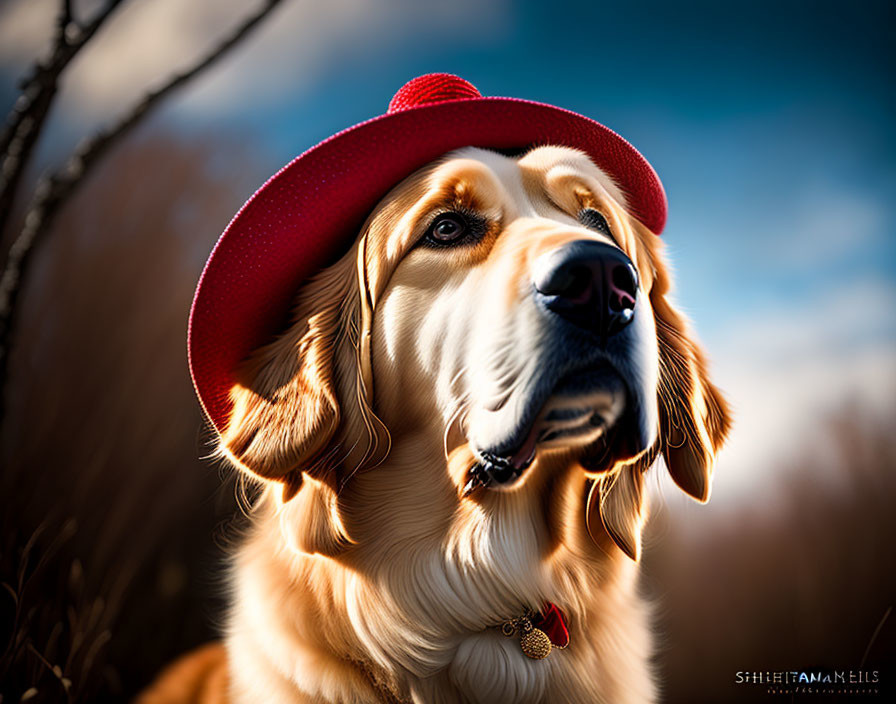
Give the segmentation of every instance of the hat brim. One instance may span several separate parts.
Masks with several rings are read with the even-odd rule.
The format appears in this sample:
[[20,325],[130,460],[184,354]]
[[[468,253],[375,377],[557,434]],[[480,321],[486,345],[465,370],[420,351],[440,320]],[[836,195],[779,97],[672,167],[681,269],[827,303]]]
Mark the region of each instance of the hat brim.
[[231,408],[229,395],[239,364],[256,348],[270,341],[283,326],[297,290],[303,281],[338,258],[351,246],[363,221],[387,192],[414,171],[450,151],[467,146],[507,150],[549,144],[579,148],[616,181],[626,195],[629,211],[654,233],[661,233],[666,220],[666,196],[656,172],[634,147],[610,129],[579,114],[544,104],[510,98],[487,97],[429,104],[383,115],[340,132],[301,154],[272,177],[241,208],[218,240],[200,277],[190,314],[187,345],[191,375],[201,406],[218,431],[222,430]]

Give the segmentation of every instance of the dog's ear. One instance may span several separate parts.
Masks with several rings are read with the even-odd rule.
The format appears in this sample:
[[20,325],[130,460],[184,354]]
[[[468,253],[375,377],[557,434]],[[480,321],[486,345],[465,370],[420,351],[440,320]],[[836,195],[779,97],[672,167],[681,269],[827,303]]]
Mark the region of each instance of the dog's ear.
[[587,528],[595,543],[600,544],[601,538],[599,531],[604,531],[623,552],[636,562],[640,556],[642,526],[646,519],[644,503],[642,496],[644,480],[643,463],[639,461],[634,463],[624,465],[595,479],[590,489],[586,514]]
[[308,281],[300,291],[289,329],[272,343],[256,351],[239,372],[240,382],[231,389],[232,411],[221,436],[221,445],[225,455],[248,472],[264,479],[281,481],[285,484],[284,499],[290,499],[300,488],[303,471],[321,479],[328,468],[323,456],[340,423],[341,411],[338,398],[335,362],[339,340],[350,325],[351,304],[358,291],[353,257],[348,256]]
[[670,279],[658,257],[654,257],[655,272],[650,298],[656,321],[659,359],[659,407],[661,446],[667,468],[676,484],[689,495],[700,502],[705,502],[709,499],[714,460],[730,429],[730,417],[727,404],[721,393],[709,380],[704,353],[689,330],[686,319],[668,302]]

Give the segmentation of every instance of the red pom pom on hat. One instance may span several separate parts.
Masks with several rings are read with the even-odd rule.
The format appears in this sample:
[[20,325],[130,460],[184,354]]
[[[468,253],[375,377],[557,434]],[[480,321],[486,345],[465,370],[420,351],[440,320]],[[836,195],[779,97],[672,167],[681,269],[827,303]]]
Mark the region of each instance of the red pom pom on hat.
[[469,82],[455,75],[446,73],[435,73],[421,76],[413,79],[400,88],[390,101],[387,113],[390,114],[432,103],[436,103],[454,100],[481,98],[481,93]]

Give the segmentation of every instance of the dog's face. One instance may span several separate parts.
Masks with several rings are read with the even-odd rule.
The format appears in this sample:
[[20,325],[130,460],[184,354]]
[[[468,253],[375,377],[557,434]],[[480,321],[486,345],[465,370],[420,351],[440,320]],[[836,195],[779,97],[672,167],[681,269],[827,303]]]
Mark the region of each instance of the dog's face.
[[512,489],[523,481],[536,453],[567,452],[593,472],[607,470],[617,461],[634,459],[654,446],[658,431],[658,352],[654,317],[649,298],[654,273],[648,255],[620,204],[619,190],[583,155],[563,148],[539,148],[518,159],[479,149],[463,149],[400,185],[375,212],[368,227],[367,256],[373,300],[373,364],[378,413],[389,428],[402,425],[410,414],[427,421],[435,416],[450,438],[462,438],[477,460],[476,479],[490,489]]
[[[287,496],[298,488],[302,471],[317,477],[339,473],[339,486],[375,453],[360,436],[383,439],[382,423],[394,439],[415,434],[438,439],[448,455],[463,447],[469,460],[461,471],[447,470],[459,495],[474,490],[518,490],[538,465],[575,463],[595,477],[629,471],[639,488],[643,468],[662,450],[674,480],[699,501],[708,498],[712,459],[729,426],[724,402],[707,378],[701,353],[665,296],[669,286],[657,238],[627,213],[623,193],[584,154],[562,147],[540,147],[516,158],[472,147],[456,151],[404,180],[374,209],[353,249],[341,261],[307,284],[300,294],[292,328],[274,344],[258,352],[243,371],[245,382],[233,389],[234,410],[222,440],[230,457],[256,474],[288,484]],[[628,554],[638,554],[620,530],[609,525],[611,535]],[[430,464],[421,471],[446,473],[446,468]]]

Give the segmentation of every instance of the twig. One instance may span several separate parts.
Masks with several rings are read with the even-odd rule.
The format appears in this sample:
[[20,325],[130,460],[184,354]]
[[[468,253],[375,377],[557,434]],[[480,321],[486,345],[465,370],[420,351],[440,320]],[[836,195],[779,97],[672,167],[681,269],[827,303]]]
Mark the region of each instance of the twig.
[[72,0],[62,0],[62,12],[61,19],[63,32],[67,24],[71,22],[73,17],[72,8]]
[[0,420],[3,419],[9,355],[14,333],[16,303],[36,247],[46,235],[61,207],[83,181],[87,173],[107,153],[109,149],[143,120],[169,95],[215,63],[247,36],[282,0],[266,0],[260,9],[250,17],[207,55],[187,71],[176,75],[160,88],[149,93],[128,113],[112,126],[81,143],[74,153],[60,169],[40,179],[27,213],[23,228],[9,250],[8,259],[0,281]]
[[882,618],[875,629],[867,646],[860,664],[859,669],[863,668],[873,645],[879,634],[884,624],[892,612],[893,607],[891,604],[886,610]]
[[37,62],[28,75],[21,83],[21,94],[8,116],[0,140],[0,153],[2,157],[0,168],[0,238],[4,233],[10,217],[18,186],[47,118],[58,88],[60,76],[71,61],[90,40],[117,7],[121,4],[122,0],[111,0],[86,27],[81,27],[73,20],[71,0],[63,0],[57,20],[50,56],[45,62]]

